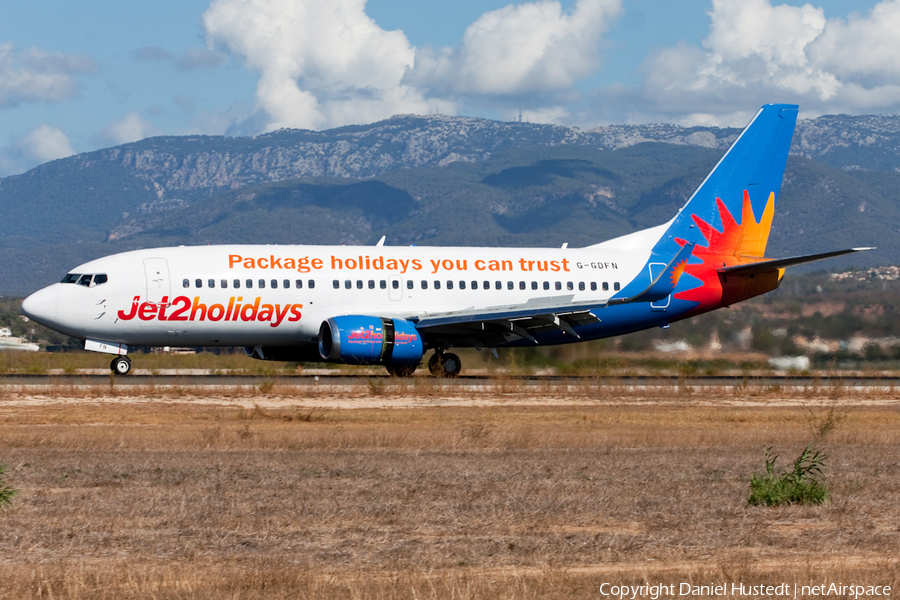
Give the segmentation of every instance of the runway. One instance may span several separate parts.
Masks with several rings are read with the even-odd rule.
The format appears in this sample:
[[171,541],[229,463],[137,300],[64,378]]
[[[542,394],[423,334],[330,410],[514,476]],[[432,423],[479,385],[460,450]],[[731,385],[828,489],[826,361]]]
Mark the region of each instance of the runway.
[[803,374],[741,374],[685,376],[660,374],[638,375],[540,375],[476,374],[444,379],[437,379],[424,374],[406,379],[393,378],[385,374],[349,374],[345,372],[304,374],[239,374],[199,373],[191,370],[169,371],[154,373],[137,371],[127,376],[117,376],[93,370],[89,372],[70,373],[12,374],[0,375],[0,386],[100,385],[129,386],[256,386],[273,383],[283,386],[310,387],[341,386],[364,386],[373,382],[417,384],[427,381],[448,387],[461,386],[466,388],[495,386],[501,383],[510,383],[519,386],[559,387],[570,385],[601,384],[606,385],[639,386],[760,387],[784,386],[791,387],[830,386],[891,388],[900,385],[900,375],[893,374],[825,373]]

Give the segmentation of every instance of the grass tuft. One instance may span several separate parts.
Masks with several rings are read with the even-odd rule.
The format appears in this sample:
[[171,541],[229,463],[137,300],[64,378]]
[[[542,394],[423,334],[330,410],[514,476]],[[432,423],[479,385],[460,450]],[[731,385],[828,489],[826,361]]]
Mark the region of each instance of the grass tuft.
[[828,499],[828,490],[820,480],[826,456],[809,444],[804,449],[793,464],[793,469],[777,475],[774,464],[779,456],[771,454],[771,447],[766,447],[764,451],[766,459],[766,475],[761,475],[756,473],[752,475],[750,484],[751,490],[748,502],[753,505],[761,505],[774,506],[786,504],[821,504]]
[[7,485],[5,481],[4,474],[6,467],[5,465],[0,464],[0,507],[11,504],[13,498],[19,491]]

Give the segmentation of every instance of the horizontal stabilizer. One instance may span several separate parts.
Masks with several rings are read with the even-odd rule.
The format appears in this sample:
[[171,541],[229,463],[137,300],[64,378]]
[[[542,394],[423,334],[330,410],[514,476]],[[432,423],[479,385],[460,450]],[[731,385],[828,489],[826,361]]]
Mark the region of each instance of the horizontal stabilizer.
[[788,267],[820,260],[863,251],[873,250],[876,248],[870,247],[861,247],[810,255],[778,259],[770,259],[748,264],[724,267],[717,269],[718,273],[726,275],[743,275],[745,276],[754,275]]
[[684,243],[679,251],[666,267],[646,289],[640,293],[629,298],[611,298],[607,304],[611,305],[640,302],[654,302],[664,299],[673,292],[695,246],[694,242]]

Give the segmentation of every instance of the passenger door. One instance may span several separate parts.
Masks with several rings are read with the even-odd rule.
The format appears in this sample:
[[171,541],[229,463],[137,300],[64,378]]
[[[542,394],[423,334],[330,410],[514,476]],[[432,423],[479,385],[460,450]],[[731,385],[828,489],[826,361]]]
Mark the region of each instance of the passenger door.
[[162,258],[148,258],[143,261],[145,270],[147,289],[147,301],[153,303],[160,303],[164,297],[170,296],[170,285],[168,265],[166,259]]

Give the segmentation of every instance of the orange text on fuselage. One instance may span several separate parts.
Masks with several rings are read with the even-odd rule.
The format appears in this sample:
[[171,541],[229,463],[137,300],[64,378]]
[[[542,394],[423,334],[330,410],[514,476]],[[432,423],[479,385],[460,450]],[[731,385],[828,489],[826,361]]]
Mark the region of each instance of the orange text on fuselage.
[[[419,271],[428,270],[431,274],[454,271],[469,271],[470,267],[477,271],[510,272],[517,270],[524,272],[570,272],[569,259],[553,260],[528,260],[524,258],[499,260],[495,259],[428,259],[428,265],[419,259],[398,259],[381,256],[359,255],[351,257],[340,257],[331,255],[328,262],[331,270],[335,271],[356,270],[391,271],[405,274],[409,271]],[[271,269],[294,270],[305,273],[325,269],[326,262],[322,258],[301,257],[277,257],[273,255],[266,257],[246,257],[232,253],[228,258],[229,269],[241,268],[246,269]]]

